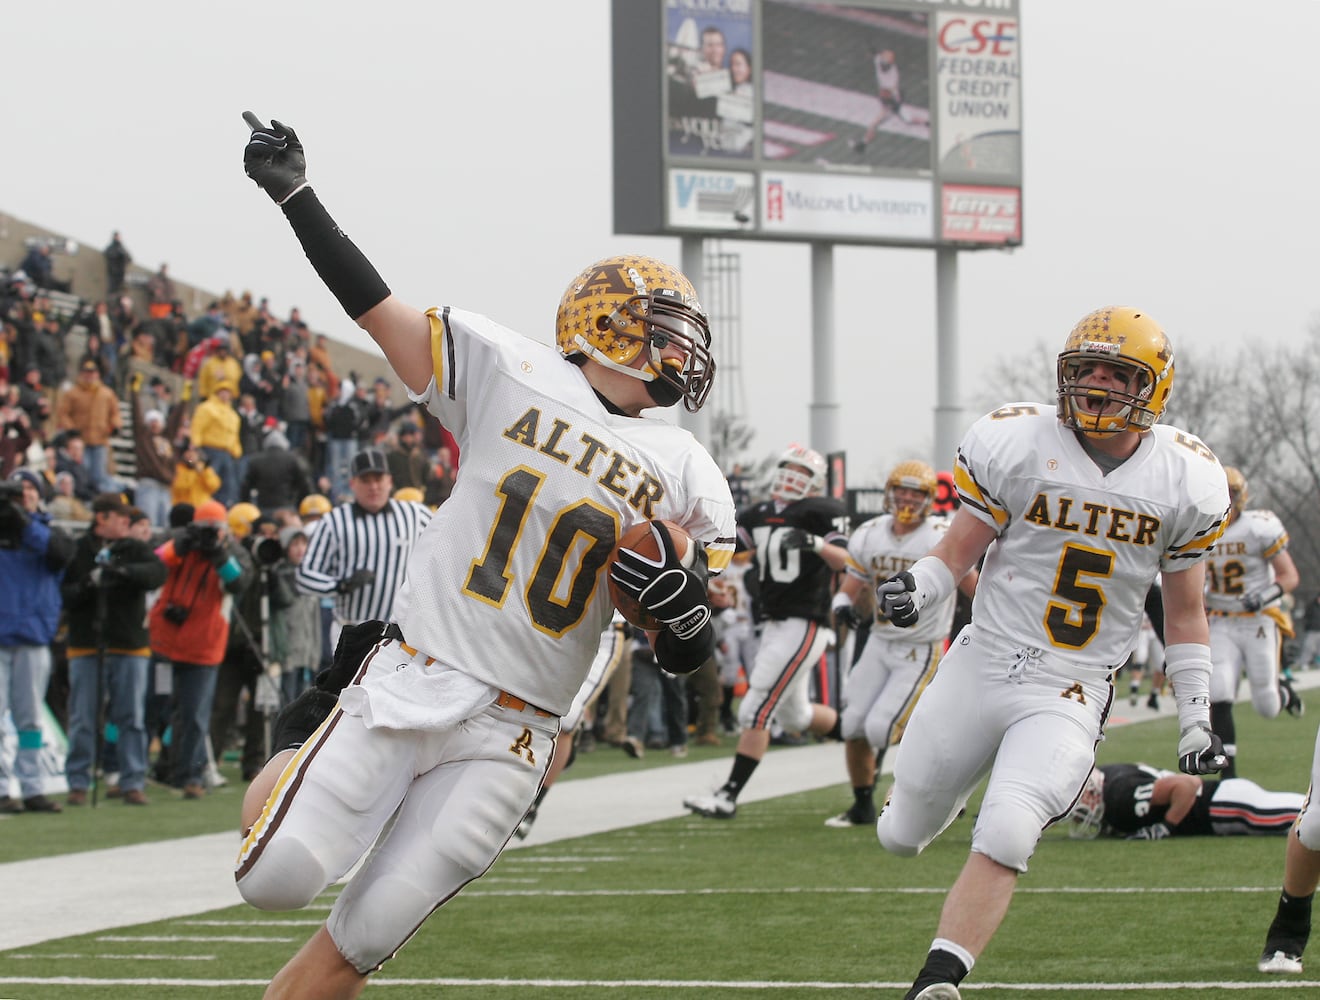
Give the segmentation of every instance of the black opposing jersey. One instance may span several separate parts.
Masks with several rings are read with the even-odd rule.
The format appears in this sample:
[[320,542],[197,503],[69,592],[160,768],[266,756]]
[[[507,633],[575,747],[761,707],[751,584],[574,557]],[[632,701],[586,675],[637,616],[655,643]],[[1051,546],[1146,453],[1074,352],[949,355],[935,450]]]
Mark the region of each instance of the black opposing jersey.
[[802,618],[828,624],[833,572],[820,556],[810,550],[784,548],[784,540],[789,529],[796,529],[819,536],[828,542],[846,545],[848,518],[844,504],[835,498],[815,496],[785,504],[774,500],[762,502],[739,514],[738,531],[743,544],[754,552],[754,613],[756,621]]
[[[1155,781],[1168,772],[1143,764],[1113,764],[1099,768],[1105,777],[1103,793],[1105,809],[1102,824],[1112,833],[1126,835],[1157,822],[1163,822],[1169,806],[1151,804]],[[1211,802],[1218,783],[1215,779],[1204,779],[1200,795],[1185,818],[1171,828],[1180,835],[1206,835],[1214,833],[1210,817]]]

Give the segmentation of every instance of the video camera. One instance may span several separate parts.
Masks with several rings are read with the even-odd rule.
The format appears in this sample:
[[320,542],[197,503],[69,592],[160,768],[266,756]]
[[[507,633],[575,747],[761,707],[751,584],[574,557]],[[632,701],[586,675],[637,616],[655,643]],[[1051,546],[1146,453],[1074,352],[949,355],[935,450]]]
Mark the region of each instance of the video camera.
[[272,566],[285,556],[285,550],[279,539],[275,537],[263,537],[256,540],[253,546],[253,554],[258,562],[264,566]]
[[0,548],[13,549],[21,545],[24,530],[29,519],[28,513],[23,504],[23,492],[22,483],[10,480],[0,481]]
[[191,523],[184,527],[184,537],[191,547],[204,554],[210,554],[216,552],[220,547],[221,543],[218,525],[207,523]]

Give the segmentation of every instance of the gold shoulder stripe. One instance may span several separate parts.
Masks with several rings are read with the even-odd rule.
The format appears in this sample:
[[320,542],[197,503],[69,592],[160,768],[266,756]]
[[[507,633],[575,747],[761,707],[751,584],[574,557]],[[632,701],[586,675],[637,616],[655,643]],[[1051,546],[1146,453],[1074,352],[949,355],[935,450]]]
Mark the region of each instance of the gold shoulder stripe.
[[954,469],[955,486],[963,501],[975,508],[989,514],[994,520],[996,525],[1002,528],[1008,520],[1008,514],[1001,506],[989,500],[960,457]]
[[1267,560],[1271,559],[1281,551],[1286,548],[1289,542],[1289,537],[1286,532],[1263,552],[1263,558]]

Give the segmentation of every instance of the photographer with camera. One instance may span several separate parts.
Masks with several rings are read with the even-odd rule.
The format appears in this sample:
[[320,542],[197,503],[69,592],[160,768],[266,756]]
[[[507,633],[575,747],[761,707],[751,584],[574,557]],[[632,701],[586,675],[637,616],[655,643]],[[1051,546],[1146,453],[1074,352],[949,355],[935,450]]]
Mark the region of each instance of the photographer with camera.
[[252,579],[252,564],[249,555],[229,537],[225,507],[212,499],[197,506],[191,521],[157,551],[169,572],[160,595],[150,612],[149,622],[151,645],[158,659],[172,661],[177,724],[173,744],[173,784],[183,788],[185,798],[194,799],[204,796],[203,776],[209,759],[206,750],[218,667],[224,657],[230,628],[228,596],[240,593]]
[[61,608],[60,581],[73,552],[73,539],[49,524],[49,516],[41,511],[40,477],[29,469],[20,469],[0,485],[0,578],[7,582],[0,590],[0,715],[10,709],[18,736],[15,770],[21,795],[10,798],[10,774],[0,766],[0,813],[59,812],[61,807],[43,794],[40,767],[42,744],[41,714],[51,671],[50,645],[57,629]]
[[146,594],[166,582],[166,567],[146,543],[130,536],[131,509],[120,494],[108,493],[98,495],[92,503],[93,521],[91,529],[78,538],[62,587],[68,627],[69,680],[67,781],[69,806],[85,805],[90,789],[100,727],[101,705],[107,691],[109,696],[109,719],[119,730],[118,755],[122,802],[131,805],[146,805],[147,746],[145,712],[150,646],[144,622]]

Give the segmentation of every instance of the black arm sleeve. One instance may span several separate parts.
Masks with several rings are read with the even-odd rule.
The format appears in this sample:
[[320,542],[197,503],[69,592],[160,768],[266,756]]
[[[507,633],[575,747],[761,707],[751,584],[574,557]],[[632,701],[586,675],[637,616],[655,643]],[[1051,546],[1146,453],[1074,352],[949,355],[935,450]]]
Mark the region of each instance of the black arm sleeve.
[[716,644],[715,626],[709,621],[696,635],[684,642],[667,629],[659,631],[654,642],[654,649],[657,661],[662,668],[673,674],[688,674],[695,671],[714,655]]
[[373,266],[333,220],[312,189],[308,187],[297,193],[281,206],[314,269],[350,317],[355,320],[390,295],[390,290]]

